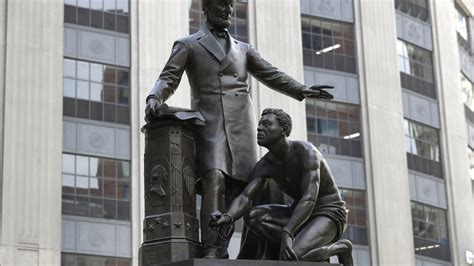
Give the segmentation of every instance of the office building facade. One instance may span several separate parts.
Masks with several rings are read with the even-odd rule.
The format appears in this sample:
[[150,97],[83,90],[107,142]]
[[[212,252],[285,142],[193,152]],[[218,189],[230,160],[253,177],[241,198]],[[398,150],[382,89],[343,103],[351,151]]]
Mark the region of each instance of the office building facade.
[[[237,39],[251,44],[270,62],[306,85],[326,84],[335,86],[333,101],[307,100],[300,102],[273,91],[254,79],[249,80],[257,117],[265,107],[283,108],[292,116],[294,125],[291,139],[309,140],[325,155],[350,211],[345,236],[354,243],[353,255],[356,265],[468,265],[467,253],[474,250],[474,84],[473,27],[474,4],[465,0],[247,0],[235,2],[230,33]],[[129,265],[138,263],[138,249],[142,243],[144,135],[139,131],[144,122],[145,99],[167,60],[174,41],[198,30],[204,19],[199,0],[104,0],[24,1],[2,0],[0,4],[0,168],[0,264]],[[189,85],[185,74],[179,87],[167,103],[174,106],[189,107],[191,101]],[[231,257],[237,254],[240,234],[238,229],[231,244]]]

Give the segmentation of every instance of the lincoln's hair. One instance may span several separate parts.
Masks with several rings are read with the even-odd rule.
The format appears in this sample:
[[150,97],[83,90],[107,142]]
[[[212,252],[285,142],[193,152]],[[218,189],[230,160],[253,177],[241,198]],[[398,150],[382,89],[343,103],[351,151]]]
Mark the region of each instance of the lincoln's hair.
[[201,0],[201,4],[203,12],[209,5],[210,5],[217,0]]
[[208,6],[212,4],[215,0],[201,0],[201,4],[202,8],[203,11],[207,9]]
[[268,108],[263,110],[262,115],[263,116],[269,114],[274,114],[276,117],[276,119],[283,130],[282,131],[287,137],[290,135],[292,128],[292,121],[290,116],[285,112],[281,109],[276,109]]

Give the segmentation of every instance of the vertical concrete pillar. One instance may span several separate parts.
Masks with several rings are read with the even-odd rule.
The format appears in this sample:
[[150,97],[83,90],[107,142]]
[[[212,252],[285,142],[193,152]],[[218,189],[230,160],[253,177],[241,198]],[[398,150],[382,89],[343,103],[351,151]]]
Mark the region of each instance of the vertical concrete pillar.
[[[276,0],[249,0],[249,27],[251,30],[249,35],[251,43],[264,58],[282,71],[290,75],[297,80],[304,83],[304,76],[302,52],[300,2],[298,1]],[[261,83],[252,80],[252,86],[254,91],[253,96],[256,112],[256,117],[259,118],[262,110],[266,108],[279,108],[284,110],[289,113],[292,118],[294,128],[290,137],[292,139],[304,140],[307,138],[306,129],[306,118],[304,102],[300,102],[270,89]]]
[[[157,1],[147,0],[149,1],[131,1],[131,93],[131,107],[132,159],[132,174],[132,234],[133,264],[138,264],[138,250],[142,242],[142,221],[144,217],[144,204],[143,200],[144,190],[143,176],[144,170],[144,136],[139,130],[144,124],[144,118],[145,100],[150,90],[159,76],[170,54],[174,41],[189,34],[189,13],[190,1],[163,0]],[[166,103],[170,105],[190,108],[190,91],[187,79],[184,75],[178,90]]]
[[0,175],[1,183],[0,260],[1,265],[13,264],[17,265],[60,264],[61,191],[62,103],[63,17],[63,2],[51,0],[18,1],[2,0],[0,4],[0,94],[2,114],[0,157],[2,166]]
[[[360,81],[364,136],[364,146],[367,177],[367,189],[369,209],[370,244],[372,248],[372,261],[374,265],[415,265],[411,216],[409,184],[406,155],[404,141],[402,95],[399,74],[399,69],[397,57],[397,43],[395,10],[393,1],[375,1],[355,0],[355,6],[356,28]],[[391,143],[388,150],[386,143]],[[371,25],[366,28],[360,25]]]
[[432,1],[434,53],[434,62],[438,66],[435,70],[440,106],[440,115],[442,130],[441,136],[442,146],[441,150],[446,182],[448,205],[448,225],[453,265],[466,265],[465,250],[474,250],[474,228],[471,180],[469,174],[469,165],[467,153],[467,143],[466,120],[462,100],[460,78],[460,61],[456,30],[456,15],[453,1],[446,0]]

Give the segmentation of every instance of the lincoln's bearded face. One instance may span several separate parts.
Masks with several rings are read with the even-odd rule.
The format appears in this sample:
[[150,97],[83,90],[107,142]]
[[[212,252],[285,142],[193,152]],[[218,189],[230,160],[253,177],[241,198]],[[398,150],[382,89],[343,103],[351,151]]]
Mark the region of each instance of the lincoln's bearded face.
[[233,12],[233,0],[206,0],[202,2],[203,4],[203,10],[208,22],[212,25],[217,28],[222,29],[228,28],[231,24],[230,20]]

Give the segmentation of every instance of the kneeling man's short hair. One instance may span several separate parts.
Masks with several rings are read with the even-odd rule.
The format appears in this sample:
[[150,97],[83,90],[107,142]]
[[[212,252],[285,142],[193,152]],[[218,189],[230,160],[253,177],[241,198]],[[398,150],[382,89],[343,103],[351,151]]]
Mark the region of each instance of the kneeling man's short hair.
[[292,129],[292,121],[290,116],[285,112],[281,109],[278,109],[268,108],[263,110],[262,115],[273,114],[275,115],[277,120],[282,128],[283,128],[283,132],[287,138],[290,134]]

